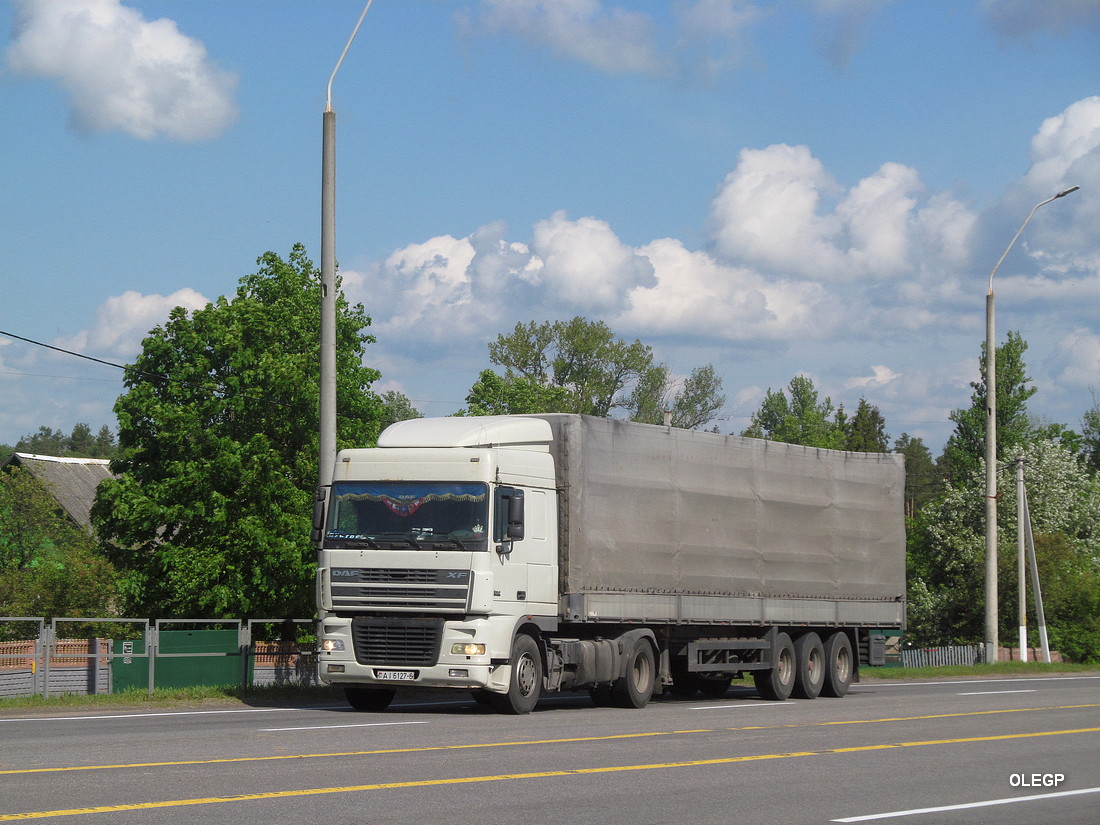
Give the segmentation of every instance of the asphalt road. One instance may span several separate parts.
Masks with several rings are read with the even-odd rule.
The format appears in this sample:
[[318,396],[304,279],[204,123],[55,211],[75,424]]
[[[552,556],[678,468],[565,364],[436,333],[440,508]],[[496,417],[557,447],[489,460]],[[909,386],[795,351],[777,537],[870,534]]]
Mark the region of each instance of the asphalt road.
[[1100,822],[1100,676],[1074,676],[920,683],[866,682],[844,698],[770,703],[734,689],[721,700],[656,701],[644,710],[595,708],[585,696],[545,700],[530,717],[498,716],[456,693],[395,705],[383,713],[356,713],[344,708],[198,708],[163,711],[108,709],[89,713],[24,711],[0,718],[0,821],[177,825],[202,823],[368,825],[452,823],[590,825],[879,822],[928,825],[966,823],[1092,825]]

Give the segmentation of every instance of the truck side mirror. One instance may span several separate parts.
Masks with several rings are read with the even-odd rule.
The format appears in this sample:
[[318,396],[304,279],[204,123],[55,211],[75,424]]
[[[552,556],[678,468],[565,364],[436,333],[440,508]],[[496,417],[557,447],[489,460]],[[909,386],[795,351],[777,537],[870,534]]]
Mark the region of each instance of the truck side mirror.
[[501,542],[517,541],[524,539],[524,495],[523,490],[503,486],[497,488],[495,506],[496,504],[494,535],[494,541]]
[[507,538],[514,540],[523,540],[525,531],[524,498],[524,491],[516,488],[508,503]]
[[326,489],[324,486],[318,486],[315,492],[315,496],[312,519],[312,540],[315,544],[321,542],[324,530],[324,524]]

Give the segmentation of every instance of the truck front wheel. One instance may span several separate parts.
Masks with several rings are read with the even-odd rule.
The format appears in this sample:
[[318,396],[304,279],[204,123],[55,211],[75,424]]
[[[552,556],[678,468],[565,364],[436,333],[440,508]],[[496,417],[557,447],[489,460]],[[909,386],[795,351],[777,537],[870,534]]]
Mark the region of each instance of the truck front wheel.
[[784,701],[790,697],[795,682],[796,660],[792,640],[786,632],[776,633],[775,647],[772,653],[772,669],[755,671],[754,676],[755,685],[762,698],[770,700]]
[[344,690],[346,699],[353,709],[360,711],[378,712],[386,709],[390,704],[395,696],[396,690],[384,688],[366,688],[346,686]]
[[653,696],[656,670],[654,652],[649,642],[645,638],[636,640],[626,663],[626,673],[612,684],[611,693],[613,702],[617,707],[628,708],[644,708]]
[[494,705],[499,712],[516,715],[522,715],[530,713],[536,705],[541,693],[543,678],[542,658],[538,646],[530,636],[522,634],[515,637],[511,650],[511,672],[508,693],[492,695]]

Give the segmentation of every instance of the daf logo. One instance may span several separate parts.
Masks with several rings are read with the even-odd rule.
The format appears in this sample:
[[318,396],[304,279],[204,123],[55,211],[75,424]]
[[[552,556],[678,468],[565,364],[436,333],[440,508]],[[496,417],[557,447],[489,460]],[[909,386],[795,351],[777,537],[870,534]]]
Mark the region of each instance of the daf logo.
[[358,577],[359,571],[355,569],[341,568],[332,568],[331,572],[332,578],[353,578]]

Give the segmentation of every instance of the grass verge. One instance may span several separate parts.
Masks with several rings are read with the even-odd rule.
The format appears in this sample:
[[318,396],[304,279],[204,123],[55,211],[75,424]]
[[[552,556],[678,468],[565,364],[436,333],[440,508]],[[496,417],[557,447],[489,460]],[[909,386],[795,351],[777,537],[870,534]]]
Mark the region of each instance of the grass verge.
[[[204,686],[156,689],[150,696],[146,690],[132,689],[114,694],[87,695],[69,694],[44,699],[41,695],[0,698],[0,714],[6,710],[19,710],[83,708],[157,708],[240,705],[260,706],[285,705],[339,704],[345,701],[342,689],[329,687],[304,687],[297,685],[270,685],[245,688],[237,686]],[[1035,676],[1095,672],[1100,670],[1097,665],[1057,663],[1017,662],[1004,662],[993,665],[928,667],[918,668],[884,667],[861,667],[860,675],[863,682],[878,680],[921,680],[959,678],[992,678],[1014,676]],[[750,676],[733,684],[751,686],[752,681]]]

